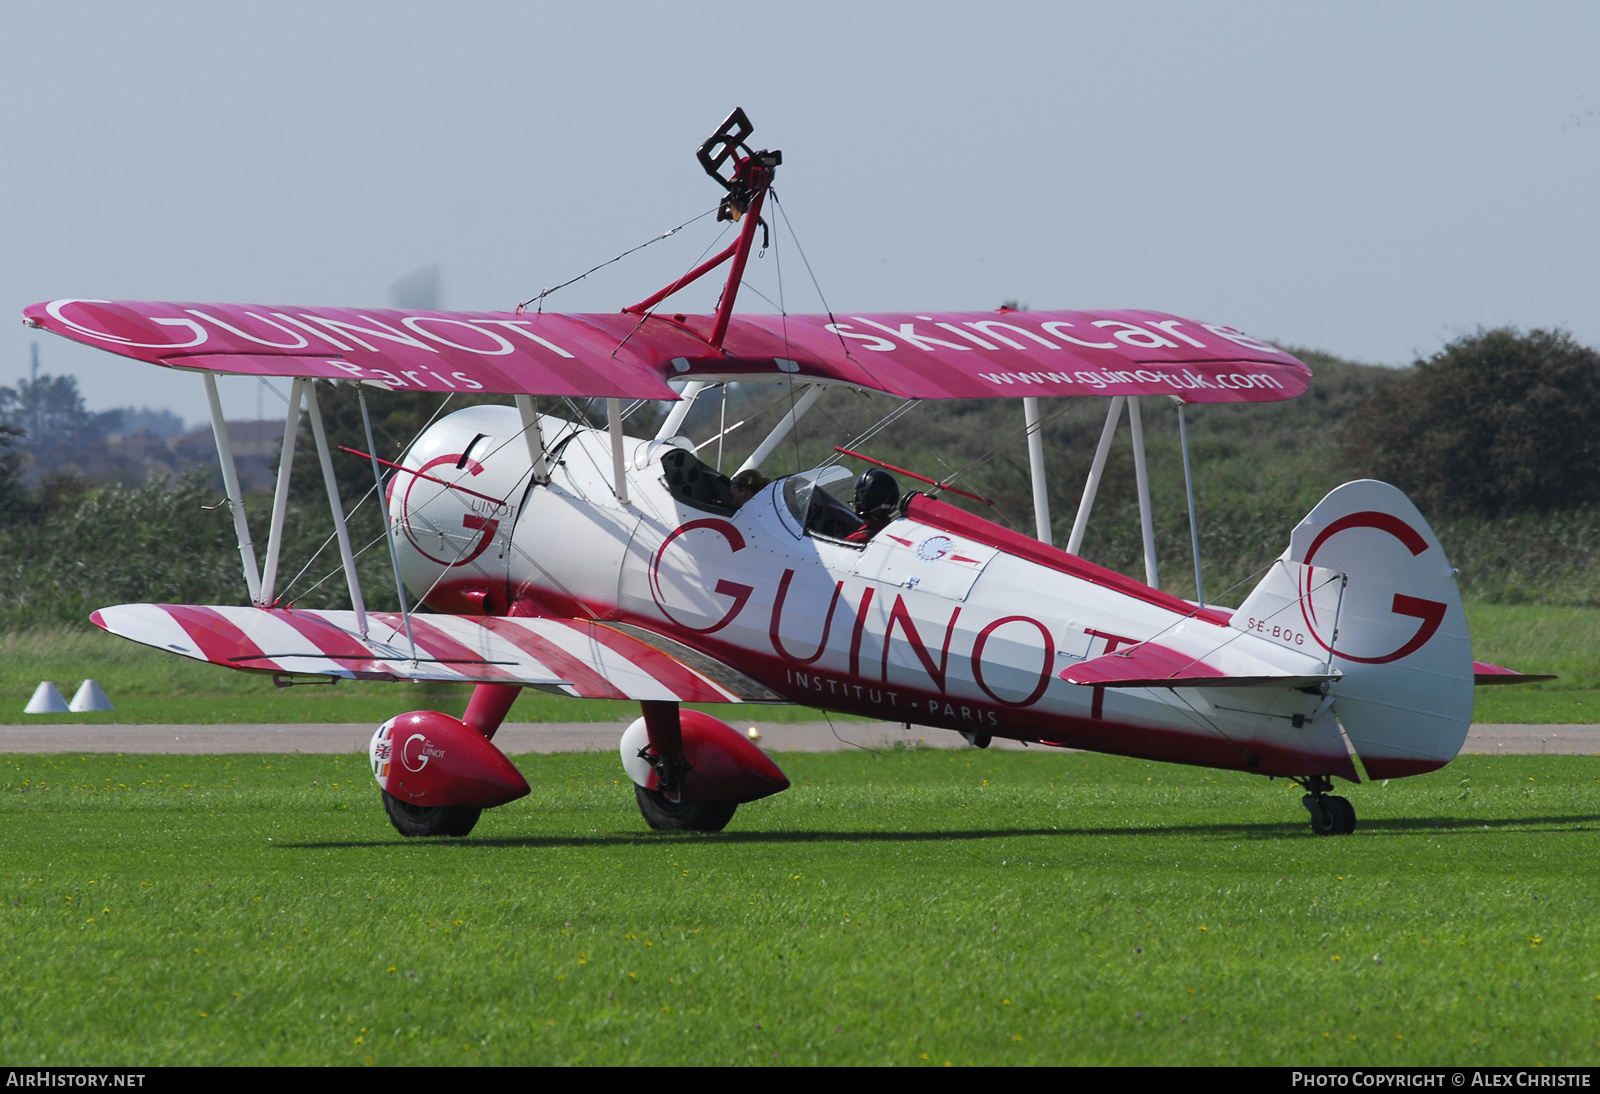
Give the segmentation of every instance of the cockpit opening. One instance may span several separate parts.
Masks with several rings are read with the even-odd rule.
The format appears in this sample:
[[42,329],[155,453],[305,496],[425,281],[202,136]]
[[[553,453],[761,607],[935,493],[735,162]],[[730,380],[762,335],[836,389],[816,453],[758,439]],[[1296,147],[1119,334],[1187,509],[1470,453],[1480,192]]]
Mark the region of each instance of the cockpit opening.
[[674,497],[692,507],[723,515],[731,515],[738,507],[735,502],[732,479],[701,461],[690,451],[672,446],[662,457],[665,482]]

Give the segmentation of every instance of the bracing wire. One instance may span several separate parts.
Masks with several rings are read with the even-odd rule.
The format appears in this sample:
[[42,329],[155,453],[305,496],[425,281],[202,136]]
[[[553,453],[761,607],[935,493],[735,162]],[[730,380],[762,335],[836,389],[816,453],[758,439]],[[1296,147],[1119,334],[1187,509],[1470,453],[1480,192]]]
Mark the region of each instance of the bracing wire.
[[530,304],[539,303],[541,312],[544,298],[587,277],[595,272],[655,243],[669,238],[690,225],[717,211],[716,207],[706,211],[661,234],[636,245],[572,278],[555,286],[547,288],[517,305],[516,312],[521,315]]
[[[1020,441],[1026,438],[1030,431],[1029,427],[1025,426],[1004,436],[1002,440],[980,455],[972,459],[948,476],[945,483],[952,483],[972,469],[990,461]],[[1042,432],[1044,427],[1067,413],[1083,401],[1081,397],[1059,399],[1062,405],[1040,418],[1037,428]]]
[[[283,594],[283,599],[287,602],[289,593],[315,562],[321,554],[337,536],[336,530],[321,545],[285,588]],[[418,432],[418,437],[433,424],[452,400],[454,393],[449,393],[438,405],[422,428]],[[345,515],[347,523],[373,495],[377,489],[376,483],[368,488],[356,505]],[[328,579],[325,577],[299,595],[304,597]],[[395,438],[385,438],[391,440]]]
[[[622,349],[654,314],[654,310],[649,310],[642,313],[635,324],[611,352],[611,357],[615,358]],[[701,263],[705,257],[721,240],[732,227],[732,221],[723,229],[690,265],[686,268],[686,272],[693,269]]]
[[[920,404],[921,400],[909,399],[904,401],[896,408],[842,447],[855,448],[864,444],[901,417]],[[829,466],[840,461],[844,457],[835,451],[821,466]]]
[[[828,303],[801,244],[783,207],[775,189],[769,188],[769,194],[797,248],[826,314],[829,316],[830,326],[836,328],[837,322]],[[847,359],[851,357],[848,345],[835,328],[834,333],[838,338],[843,352]]]

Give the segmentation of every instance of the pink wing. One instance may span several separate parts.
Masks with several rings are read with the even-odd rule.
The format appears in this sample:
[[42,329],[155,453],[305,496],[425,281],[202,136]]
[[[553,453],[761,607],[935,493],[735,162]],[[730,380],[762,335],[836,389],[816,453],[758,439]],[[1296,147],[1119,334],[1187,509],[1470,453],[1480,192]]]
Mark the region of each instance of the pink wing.
[[722,354],[707,344],[714,318],[685,315],[460,313],[184,303],[116,302],[66,299],[33,305],[23,311],[28,324],[134,359],[176,368],[250,375],[298,376],[375,381],[394,389],[676,399],[667,379],[735,380],[785,377],[850,385],[917,399],[1092,395],[1170,395],[1192,403],[1277,401],[1298,396],[1309,385],[1310,370],[1290,354],[1228,327],[1143,311],[744,316],[732,320]]
[[90,621],[109,632],[141,644],[229,668],[267,673],[320,675],[355,679],[518,684],[585,698],[727,703],[747,701],[786,702],[727,665],[687,651],[648,632],[575,619],[420,614],[410,617],[411,637],[396,613],[370,613],[368,634],[358,633],[354,612],[202,605],[127,604],[99,609]]

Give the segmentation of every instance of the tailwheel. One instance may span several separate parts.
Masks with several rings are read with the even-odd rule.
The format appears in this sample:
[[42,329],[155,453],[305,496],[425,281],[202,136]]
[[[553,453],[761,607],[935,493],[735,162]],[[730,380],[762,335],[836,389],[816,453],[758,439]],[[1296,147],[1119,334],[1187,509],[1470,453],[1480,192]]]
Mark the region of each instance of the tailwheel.
[[735,802],[671,801],[660,791],[635,785],[636,798],[641,814],[652,829],[659,831],[691,831],[720,832],[731,820],[738,808]]
[[1307,792],[1301,800],[1310,815],[1310,822],[1313,833],[1320,836],[1352,834],[1356,827],[1356,814],[1352,804],[1346,798],[1327,793],[1331,788],[1331,779],[1327,776],[1312,776],[1296,780]]
[[383,795],[385,810],[392,824],[401,835],[406,837],[465,836],[471,832],[481,816],[482,808],[462,806],[420,806],[405,802],[385,791]]
[[1328,795],[1324,797],[1323,802],[1324,811],[1335,817],[1336,823],[1335,834],[1352,834],[1356,827],[1356,815],[1352,804],[1345,797]]

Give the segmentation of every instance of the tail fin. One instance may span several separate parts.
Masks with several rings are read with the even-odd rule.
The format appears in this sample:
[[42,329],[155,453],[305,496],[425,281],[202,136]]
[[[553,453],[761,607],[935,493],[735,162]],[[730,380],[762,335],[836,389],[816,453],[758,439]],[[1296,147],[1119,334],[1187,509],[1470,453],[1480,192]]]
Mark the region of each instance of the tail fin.
[[1437,539],[1415,506],[1396,488],[1375,480],[1346,483],[1329,493],[1293,531],[1289,547],[1232,618],[1238,628],[1269,634],[1280,628],[1319,652],[1342,677],[1330,686],[1334,712],[1372,779],[1418,774],[1445,766],[1459,751],[1471,722],[1474,677],[1468,630],[1453,572]]

